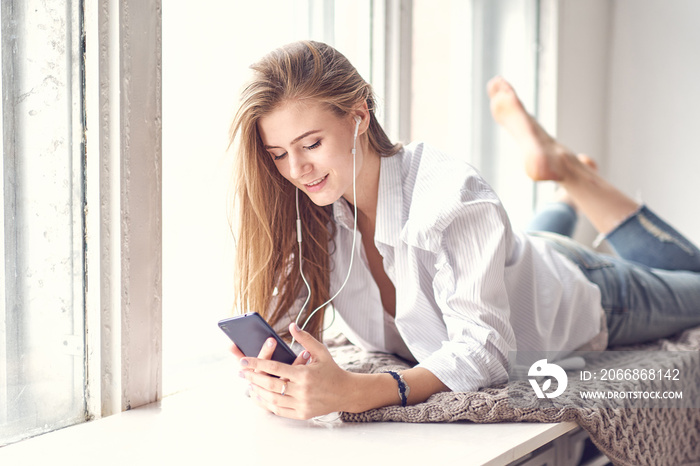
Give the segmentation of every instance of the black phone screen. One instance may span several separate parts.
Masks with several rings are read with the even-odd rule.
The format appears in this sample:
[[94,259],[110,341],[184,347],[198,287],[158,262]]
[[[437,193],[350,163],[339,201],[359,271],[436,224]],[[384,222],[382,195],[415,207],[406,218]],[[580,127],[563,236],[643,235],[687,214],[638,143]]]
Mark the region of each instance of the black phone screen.
[[257,357],[265,342],[268,338],[272,337],[276,339],[277,345],[272,356],[273,360],[288,364],[292,364],[296,358],[295,354],[289,347],[276,333],[264,319],[257,313],[250,313],[225,319],[218,322],[219,326],[244,354],[249,357]]

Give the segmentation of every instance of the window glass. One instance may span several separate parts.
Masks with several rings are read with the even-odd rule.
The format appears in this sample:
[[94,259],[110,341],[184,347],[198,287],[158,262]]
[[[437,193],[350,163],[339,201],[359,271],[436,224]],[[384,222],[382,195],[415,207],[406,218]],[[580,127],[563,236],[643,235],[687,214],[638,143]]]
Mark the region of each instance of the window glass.
[[537,55],[537,1],[514,2],[509,0],[413,0],[413,12],[412,137],[431,144],[469,162],[477,168],[500,196],[514,224],[523,227],[531,215],[533,200],[533,185],[524,174],[521,155],[507,134],[496,125],[491,118],[486,89],[487,80],[496,75],[501,75],[511,82],[529,111],[534,114]]
[[411,103],[412,115],[411,133],[413,138],[428,143],[474,164],[475,159],[471,151],[474,113],[472,101],[472,89],[474,85],[472,61],[472,51],[473,35],[471,2],[440,0],[441,6],[437,9],[434,0],[415,0],[413,6],[413,70],[412,74],[413,98]]
[[81,23],[80,2],[44,2],[37,0],[3,0],[0,10],[2,62],[1,139],[3,156],[2,171],[3,198],[0,234],[3,241],[3,259],[0,263],[1,300],[0,315],[0,445],[85,420],[84,294],[83,191],[83,133]]

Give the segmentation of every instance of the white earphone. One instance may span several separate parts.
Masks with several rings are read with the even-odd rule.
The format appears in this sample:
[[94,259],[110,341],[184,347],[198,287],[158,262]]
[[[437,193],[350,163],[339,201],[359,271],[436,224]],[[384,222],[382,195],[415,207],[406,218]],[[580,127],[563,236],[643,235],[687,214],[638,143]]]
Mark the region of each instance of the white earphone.
[[[357,213],[356,190],[356,162],[355,158],[356,154],[356,141],[358,134],[361,121],[361,117],[356,115],[354,119],[356,123],[354,131],[352,152],[353,160],[353,197],[354,217],[353,238],[350,261],[347,274],[343,283],[337,292],[327,301],[315,309],[307,318],[300,328],[303,330],[315,313],[322,309],[334,300],[340,293],[347,283],[352,269],[353,262],[356,244],[357,230]],[[299,205],[299,189],[296,187],[296,211],[297,217],[296,222],[298,249],[299,247],[299,268],[302,279],[307,289],[307,297],[296,318],[294,323],[299,324],[299,320],[310,299],[311,291],[310,286],[303,273],[302,242],[302,238],[301,223]],[[291,344],[294,345],[294,337]]]

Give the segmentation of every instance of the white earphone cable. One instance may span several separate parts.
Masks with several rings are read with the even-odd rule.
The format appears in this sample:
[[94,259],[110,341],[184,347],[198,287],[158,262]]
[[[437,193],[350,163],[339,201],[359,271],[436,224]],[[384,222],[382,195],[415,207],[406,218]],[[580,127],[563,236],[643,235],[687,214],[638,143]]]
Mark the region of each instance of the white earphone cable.
[[[299,253],[299,262],[300,274],[305,285],[307,290],[307,296],[305,301],[302,307],[299,315],[300,315],[306,307],[310,299],[311,291],[310,286],[303,272],[302,247],[301,221],[299,213],[299,190],[300,189],[296,188],[296,200],[295,198],[297,217],[296,221],[297,233],[297,238]],[[299,316],[298,315],[294,323],[298,323]]]
[[[354,132],[352,153],[353,157],[353,204],[354,210],[353,237],[349,268],[344,281],[336,293],[327,301],[315,309],[306,319],[300,328],[303,330],[315,314],[333,301],[343,289],[347,283],[349,279],[354,259],[357,233],[357,213],[356,190],[356,141],[361,120],[359,117],[355,117],[357,122]],[[311,290],[307,280],[303,273],[303,266],[301,239],[301,223],[299,209],[299,191],[297,187],[296,191],[297,229],[297,239],[299,247],[299,251],[300,273],[308,291],[307,297],[295,321],[297,325],[310,299]],[[333,322],[335,319],[335,308],[334,310]],[[295,341],[293,337],[291,344],[293,345]]]

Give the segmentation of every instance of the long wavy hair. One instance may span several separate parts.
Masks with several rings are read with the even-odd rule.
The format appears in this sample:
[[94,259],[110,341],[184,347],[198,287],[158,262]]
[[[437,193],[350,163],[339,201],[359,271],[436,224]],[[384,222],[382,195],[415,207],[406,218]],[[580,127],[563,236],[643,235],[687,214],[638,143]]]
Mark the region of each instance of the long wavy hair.
[[[251,66],[252,77],[241,93],[240,104],[230,129],[230,143],[235,148],[234,177],[234,210],[237,214],[235,285],[236,308],[241,312],[257,311],[273,326],[286,319],[290,321],[296,317],[295,301],[305,292],[299,270],[298,245],[296,239],[295,187],[280,175],[264,146],[258,130],[258,120],[288,101],[312,100],[323,103],[341,118],[365,101],[370,112],[369,129],[364,135],[371,149],[381,156],[392,156],[402,147],[391,142],[375,117],[375,97],[371,87],[344,56],[332,47],[320,42],[303,41],[289,44],[273,51]],[[310,299],[300,322],[304,322],[309,314],[330,298],[330,257],[335,226],[332,220],[332,206],[317,206],[304,193],[299,194],[303,241],[304,272],[311,289]],[[312,317],[305,329],[320,340],[323,330],[323,310]]]

